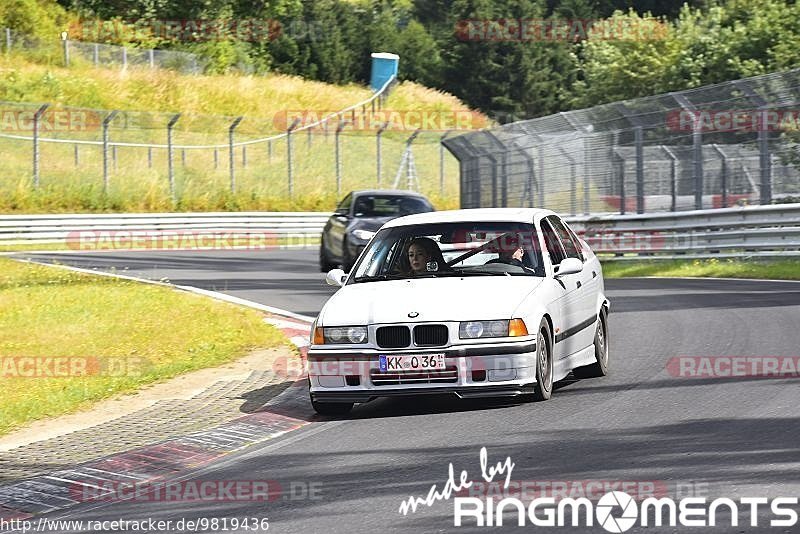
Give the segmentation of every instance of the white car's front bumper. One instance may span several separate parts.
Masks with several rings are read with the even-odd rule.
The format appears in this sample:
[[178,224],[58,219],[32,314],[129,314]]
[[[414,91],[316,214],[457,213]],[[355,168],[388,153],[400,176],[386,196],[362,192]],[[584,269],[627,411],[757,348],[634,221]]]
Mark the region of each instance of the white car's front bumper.
[[[535,340],[529,339],[524,341],[417,350],[396,350],[366,349],[355,352],[351,350],[331,350],[327,347],[312,347],[308,354],[308,369],[311,398],[317,401],[328,402],[364,402],[377,397],[407,395],[453,393],[462,397],[513,396],[531,392],[531,387],[535,380]],[[420,355],[445,353],[445,369],[432,371],[380,371],[379,356],[409,354]]]

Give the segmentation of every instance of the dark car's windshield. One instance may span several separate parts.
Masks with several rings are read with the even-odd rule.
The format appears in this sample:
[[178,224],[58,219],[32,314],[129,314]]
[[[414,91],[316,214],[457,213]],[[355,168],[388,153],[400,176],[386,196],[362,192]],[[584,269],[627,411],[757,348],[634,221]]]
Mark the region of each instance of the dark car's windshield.
[[351,283],[400,278],[460,276],[506,276],[523,275],[544,277],[545,273],[536,227],[532,224],[497,222],[460,222],[405,226],[383,229],[378,232],[364,252],[355,268],[354,276],[350,277]]
[[352,213],[356,217],[395,217],[413,214],[433,211],[433,207],[423,198],[395,195],[361,195],[356,198]]

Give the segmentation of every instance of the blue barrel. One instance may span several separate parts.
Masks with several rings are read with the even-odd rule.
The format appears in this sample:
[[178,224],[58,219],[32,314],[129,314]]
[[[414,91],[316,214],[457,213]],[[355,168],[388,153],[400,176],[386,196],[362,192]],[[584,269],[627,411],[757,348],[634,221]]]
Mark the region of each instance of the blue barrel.
[[371,87],[373,91],[377,91],[381,89],[386,82],[393,76],[397,76],[399,61],[399,56],[391,53],[371,53],[372,60],[371,75]]

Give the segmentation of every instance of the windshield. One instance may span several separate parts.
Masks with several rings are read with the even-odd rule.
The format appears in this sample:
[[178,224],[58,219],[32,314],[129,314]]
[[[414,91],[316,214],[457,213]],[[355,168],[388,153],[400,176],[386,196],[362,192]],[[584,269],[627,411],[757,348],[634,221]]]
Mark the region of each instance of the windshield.
[[433,207],[422,198],[393,195],[395,196],[381,195],[362,195],[357,198],[353,210],[354,217],[395,217],[413,214],[433,211]]
[[403,226],[380,230],[370,243],[357,264],[349,283],[367,282],[377,280],[425,277],[464,276],[545,276],[537,232],[533,224],[494,222],[461,222]]

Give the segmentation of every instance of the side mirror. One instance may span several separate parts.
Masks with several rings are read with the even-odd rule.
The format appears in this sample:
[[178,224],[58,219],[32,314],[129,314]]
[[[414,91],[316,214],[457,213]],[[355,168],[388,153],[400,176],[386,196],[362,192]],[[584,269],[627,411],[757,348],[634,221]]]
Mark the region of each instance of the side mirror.
[[349,219],[349,210],[347,209],[343,209],[341,210],[337,210],[334,214],[337,218],[344,219]]
[[574,258],[566,258],[559,264],[555,276],[558,277],[578,273],[583,270],[583,264],[580,259]]
[[347,274],[341,269],[333,269],[326,274],[326,281],[328,285],[342,287],[347,279]]

